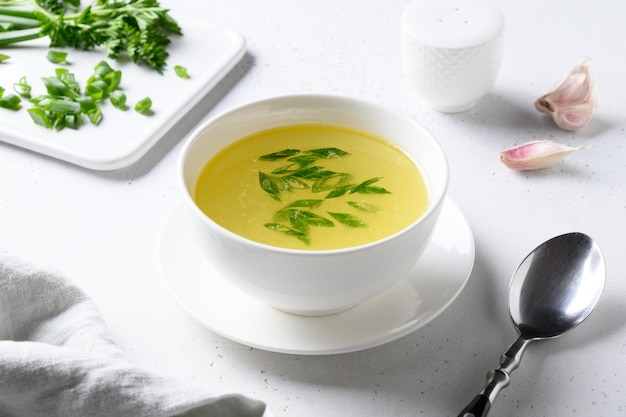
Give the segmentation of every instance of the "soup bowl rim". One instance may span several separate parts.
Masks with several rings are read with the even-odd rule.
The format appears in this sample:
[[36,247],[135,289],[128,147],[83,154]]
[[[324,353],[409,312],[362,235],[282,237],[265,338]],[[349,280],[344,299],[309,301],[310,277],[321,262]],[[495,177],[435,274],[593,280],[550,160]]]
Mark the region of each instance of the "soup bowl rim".
[[[432,133],[419,123],[405,115],[389,108],[363,99],[344,95],[320,93],[298,93],[292,94],[275,95],[251,101],[232,107],[202,123],[190,133],[180,152],[177,164],[177,174],[179,185],[183,192],[183,197],[185,205],[193,210],[196,217],[212,229],[224,235],[235,242],[259,249],[281,254],[317,257],[363,251],[399,238],[425,222],[431,217],[432,213],[438,211],[446,198],[449,181],[449,164],[443,148]],[[442,169],[444,176],[442,189],[435,199],[428,202],[426,210],[413,221],[399,230],[384,237],[369,242],[347,247],[328,249],[306,249],[286,248],[252,240],[230,230],[216,222],[199,208],[185,180],[186,161],[190,151],[201,138],[203,132],[222,119],[231,117],[233,113],[242,111],[252,107],[284,100],[317,100],[326,99],[345,103],[350,105],[355,103],[368,106],[379,113],[398,118],[402,118],[412,124],[426,136],[440,155],[443,164]],[[413,160],[415,159],[400,145],[389,138],[384,138]],[[234,143],[242,138],[229,141],[227,145],[218,147],[217,152]],[[424,168],[417,166],[423,176]],[[341,126],[355,128],[359,127],[338,124]],[[294,121],[291,125],[303,124]],[[426,178],[431,173],[425,172]]]

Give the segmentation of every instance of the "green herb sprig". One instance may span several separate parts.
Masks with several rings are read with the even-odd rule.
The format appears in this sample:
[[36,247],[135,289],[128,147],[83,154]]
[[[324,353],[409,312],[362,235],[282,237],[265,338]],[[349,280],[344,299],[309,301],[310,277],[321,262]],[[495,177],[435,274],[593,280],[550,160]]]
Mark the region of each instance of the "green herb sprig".
[[108,58],[117,59],[122,56],[128,56],[136,63],[146,65],[160,72],[164,70],[169,53],[167,49],[173,35],[182,35],[182,31],[178,23],[169,14],[169,10],[161,7],[158,0],[94,0],[82,9],[80,0],[0,0],[0,47],[47,36],[50,40],[50,47],[69,47],[81,50],[89,50],[102,45]]
[[[259,185],[266,194],[276,201],[282,201],[283,194],[299,190],[310,190],[312,195],[326,193],[322,198],[315,198],[295,200],[274,213],[272,222],[263,224],[267,229],[295,237],[306,245],[310,245],[310,227],[335,227],[335,222],[351,228],[364,228],[368,225],[355,215],[345,212],[326,212],[322,215],[312,211],[321,207],[325,201],[357,193],[368,194],[391,194],[387,189],[374,185],[383,177],[374,177],[358,183],[351,183],[352,176],[348,173],[331,171],[319,165],[320,161],[348,156],[350,154],[338,148],[320,148],[311,150],[287,149],[260,156],[257,160],[271,162],[284,160],[286,163],[268,173],[263,171],[258,172]],[[346,201],[349,207],[365,213],[374,213],[379,209],[371,204],[353,201]]]

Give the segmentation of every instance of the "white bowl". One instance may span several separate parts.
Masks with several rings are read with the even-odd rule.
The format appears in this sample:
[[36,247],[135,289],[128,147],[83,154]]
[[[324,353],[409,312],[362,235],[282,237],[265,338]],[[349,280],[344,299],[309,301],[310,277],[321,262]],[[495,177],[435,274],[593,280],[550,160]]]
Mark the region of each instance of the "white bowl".
[[[330,95],[288,95],[261,100],[233,109],[208,121],[194,131],[185,144],[179,160],[178,174],[185,208],[193,235],[204,254],[227,281],[247,294],[281,310],[301,315],[323,315],[342,311],[385,291],[406,275],[419,258],[425,248],[438,217],[446,194],[448,181],[448,165],[443,151],[433,136],[413,120],[380,106],[357,99]],[[199,209],[193,198],[196,182],[202,169],[213,156],[226,146],[250,134],[274,127],[302,123],[326,123],[346,126],[369,132],[396,144],[415,161],[421,171],[429,191],[430,202],[426,213],[406,228],[386,238],[367,244],[344,249],[324,250],[303,250],[285,249],[255,242],[233,233],[214,222]],[[220,279],[208,275],[206,279]]]

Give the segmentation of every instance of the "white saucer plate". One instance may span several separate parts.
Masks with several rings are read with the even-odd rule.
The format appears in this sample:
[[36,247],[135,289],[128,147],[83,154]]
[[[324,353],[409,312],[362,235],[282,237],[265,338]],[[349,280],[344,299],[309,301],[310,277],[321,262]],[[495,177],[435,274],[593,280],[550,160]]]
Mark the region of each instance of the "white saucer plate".
[[428,247],[409,275],[384,293],[341,313],[322,317],[305,317],[282,312],[252,298],[226,282],[201,253],[190,232],[182,206],[178,206],[166,220],[158,240],[157,256],[165,284],[178,303],[193,317],[210,330],[224,337],[251,347],[282,353],[316,355],[346,353],[374,347],[396,340],[424,326],[444,311],[458,296],[467,282],[474,263],[475,249],[472,231],[459,207],[447,199]]

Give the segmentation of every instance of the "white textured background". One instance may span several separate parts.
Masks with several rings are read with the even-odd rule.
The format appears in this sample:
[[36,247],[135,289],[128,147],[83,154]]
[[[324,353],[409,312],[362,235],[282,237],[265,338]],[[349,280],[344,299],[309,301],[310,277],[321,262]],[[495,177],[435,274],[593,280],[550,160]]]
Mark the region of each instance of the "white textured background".
[[[620,0],[603,0],[599,3],[531,0],[522,2],[496,1],[506,17],[504,65],[492,93],[467,113],[442,115],[421,106],[408,88],[400,67],[399,20],[406,1],[319,0],[315,2],[282,0],[162,1],[175,15],[189,16],[241,32],[248,39],[248,53],[233,72],[143,159],[131,168],[109,173],[94,172],[0,143],[0,244],[14,253],[55,267],[80,284],[98,304],[117,339],[137,362],[156,370],[214,386],[217,391],[239,391],[266,401],[278,416],[455,416],[482,386],[485,374],[517,336],[508,317],[508,285],[510,276],[525,254],[545,239],[564,232],[583,231],[595,238],[605,252],[608,273],[606,290],[596,311],[581,327],[559,339],[533,344],[492,410],[492,416],[626,416],[626,188],[626,92],[623,81],[626,70],[623,43],[626,38],[626,3]],[[477,253],[474,271],[464,292],[450,308],[424,328],[393,343],[357,353],[316,357],[275,354],[243,346],[217,336],[194,323],[174,302],[161,283],[155,257],[156,238],[165,219],[179,201],[175,175],[176,160],[184,137],[199,122],[231,107],[266,96],[301,92],[328,92],[351,95],[378,102],[408,114],[436,134],[447,152],[451,166],[450,196],[464,211],[475,234]],[[591,70],[597,81],[599,102],[595,117],[587,127],[575,133],[561,131],[533,108],[533,101],[551,89],[585,54],[592,58]],[[535,139],[550,139],[572,145],[593,145],[553,168],[523,175],[506,169],[497,158],[501,149]]]

